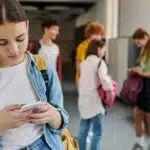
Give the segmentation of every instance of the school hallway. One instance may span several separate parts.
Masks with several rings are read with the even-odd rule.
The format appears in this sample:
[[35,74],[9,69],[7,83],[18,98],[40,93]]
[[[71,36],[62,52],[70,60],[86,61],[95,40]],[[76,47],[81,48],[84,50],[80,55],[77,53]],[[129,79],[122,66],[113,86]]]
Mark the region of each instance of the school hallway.
[[[131,150],[135,138],[134,133],[133,126],[131,116],[131,108],[119,102],[117,102],[115,106],[112,110],[109,110],[107,116],[105,117],[104,128],[104,134],[102,150]],[[79,125],[80,118],[78,113],[77,104],[77,99],[76,88],[74,84],[68,81],[66,81],[63,83],[63,87],[64,97],[65,107],[69,113],[70,117],[70,121],[69,128],[70,132],[75,136],[77,136],[78,129]]]

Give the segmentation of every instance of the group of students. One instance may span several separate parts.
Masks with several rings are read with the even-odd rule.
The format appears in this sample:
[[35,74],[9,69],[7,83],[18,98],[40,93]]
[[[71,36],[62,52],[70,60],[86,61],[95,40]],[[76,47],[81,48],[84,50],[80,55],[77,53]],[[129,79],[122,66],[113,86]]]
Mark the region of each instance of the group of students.
[[82,150],[86,150],[87,143],[87,139],[91,139],[90,150],[100,150],[101,148],[101,144],[103,129],[103,122],[105,114],[105,107],[103,104],[101,97],[97,91],[98,85],[97,79],[100,79],[102,86],[105,91],[112,91],[113,87],[111,78],[108,73],[108,69],[106,64],[103,58],[104,58],[107,52],[105,36],[105,33],[103,25],[97,21],[92,21],[88,23],[85,29],[85,35],[86,39],[77,47],[76,58],[76,81],[78,92],[78,106],[80,114],[81,119],[80,124],[78,135],[78,140],[79,148]]
[[[98,94],[97,89],[97,72],[98,70],[98,75],[102,83],[103,89],[110,91],[112,90],[112,83],[108,74],[107,66],[102,58],[104,57],[106,53],[104,27],[98,22],[93,21],[87,24],[85,31],[85,35],[87,39],[80,44],[77,49],[76,60],[76,82],[78,90],[78,105],[81,118],[80,126],[78,136],[78,140],[79,146],[81,150],[86,150],[86,142],[92,125],[92,134],[93,134],[91,142],[91,150],[101,150],[101,142],[103,130],[103,120],[105,112],[105,108],[102,103],[101,98]],[[128,74],[135,74],[139,76],[142,80],[143,84],[142,90],[139,94],[136,102],[133,108],[133,116],[134,124],[136,135],[136,141],[134,141],[132,149],[135,150],[145,150],[146,146],[146,140],[147,138],[148,150],[150,150],[150,37],[148,32],[141,28],[138,28],[134,33],[132,37],[133,43],[140,49],[139,56],[136,62],[136,66],[128,69]],[[98,69],[98,65],[101,60],[101,66]]]

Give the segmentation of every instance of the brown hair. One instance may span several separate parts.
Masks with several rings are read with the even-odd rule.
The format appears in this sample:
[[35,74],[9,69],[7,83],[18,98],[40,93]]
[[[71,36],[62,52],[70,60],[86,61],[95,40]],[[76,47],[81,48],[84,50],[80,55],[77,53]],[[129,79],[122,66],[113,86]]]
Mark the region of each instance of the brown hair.
[[98,48],[103,48],[105,44],[106,43],[102,40],[95,39],[91,40],[87,49],[86,53],[86,57],[88,57],[90,55],[94,55],[98,56]]
[[53,26],[58,26],[59,27],[60,26],[58,21],[50,18],[51,19],[45,19],[42,23],[42,24],[43,33],[45,28],[49,28]]
[[97,21],[91,21],[89,22],[88,22],[86,27],[85,30],[85,36],[86,38],[90,38],[93,34],[99,34],[103,37],[105,37],[105,35],[104,26],[100,23]]
[[132,38],[133,40],[138,39],[144,39],[146,35],[148,38],[149,36],[148,32],[141,28],[137,28],[139,29],[136,29],[132,36]]
[[26,15],[24,10],[21,6],[19,2],[16,0],[0,0],[0,24],[3,24],[7,22],[16,23],[18,22],[27,21]]
[[146,60],[144,60],[146,65],[147,64],[148,64],[150,60],[150,38],[149,38],[143,50],[143,51],[140,56],[140,60],[144,58]]

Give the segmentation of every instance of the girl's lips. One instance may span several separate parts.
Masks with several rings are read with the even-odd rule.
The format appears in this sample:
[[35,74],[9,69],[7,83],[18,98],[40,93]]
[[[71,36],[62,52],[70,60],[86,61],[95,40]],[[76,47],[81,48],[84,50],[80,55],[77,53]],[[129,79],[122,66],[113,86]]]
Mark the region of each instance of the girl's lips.
[[17,58],[18,56],[19,55],[15,55],[11,56],[7,56],[10,58]]

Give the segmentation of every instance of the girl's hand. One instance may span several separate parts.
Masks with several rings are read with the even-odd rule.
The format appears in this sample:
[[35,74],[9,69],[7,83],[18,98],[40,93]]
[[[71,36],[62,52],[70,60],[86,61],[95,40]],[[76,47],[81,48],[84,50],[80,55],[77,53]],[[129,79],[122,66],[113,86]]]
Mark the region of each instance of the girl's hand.
[[28,122],[30,118],[30,116],[32,113],[31,111],[21,112],[20,113],[21,105],[10,105],[6,106],[1,112],[0,110],[0,131],[5,131],[9,129],[16,128],[18,128]]
[[60,114],[55,107],[51,105],[48,103],[46,104],[42,104],[36,113],[33,114],[29,117],[31,117],[30,122],[30,123],[39,124],[44,124],[49,123],[51,127],[52,126],[54,128],[59,128],[61,124],[61,118]]
[[143,72],[141,68],[140,67],[136,67],[134,70],[134,74],[135,73],[141,76]]
[[106,100],[107,102],[112,99],[112,91],[108,91],[107,94]]

